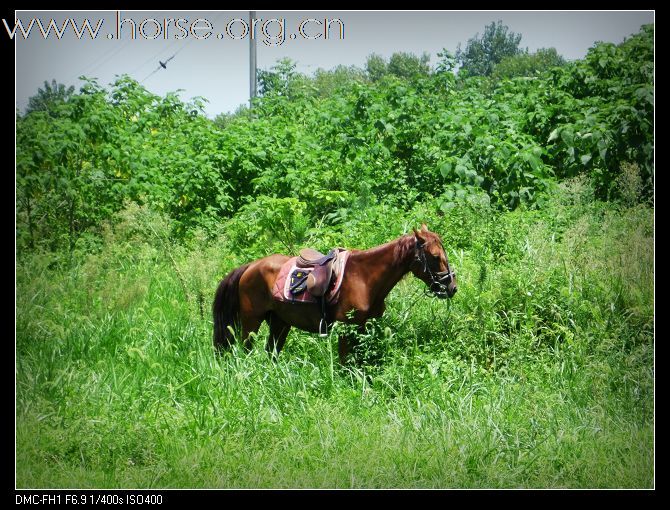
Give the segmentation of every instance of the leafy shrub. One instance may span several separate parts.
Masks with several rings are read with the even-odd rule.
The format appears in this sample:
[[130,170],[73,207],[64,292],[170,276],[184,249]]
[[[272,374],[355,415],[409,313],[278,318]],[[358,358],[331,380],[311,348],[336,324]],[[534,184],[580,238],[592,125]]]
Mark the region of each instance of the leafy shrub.
[[[444,52],[437,73],[425,73],[424,60],[400,54],[371,82],[353,69],[334,71],[332,85],[322,72],[313,79],[296,72],[294,63],[285,60],[262,75],[263,93],[251,109],[214,123],[202,115],[203,98],[182,102],[175,93],[155,97],[127,76],[118,78],[108,91],[92,80],[65,101],[56,102],[49,112],[33,111],[17,118],[17,238],[20,249],[74,250],[79,242],[92,247],[102,225],[129,200],[166,213],[173,220],[171,236],[183,242],[198,230],[215,237],[222,223],[243,211],[263,219],[257,197],[279,200],[262,206],[277,207],[280,220],[286,216],[282,206],[294,199],[304,205],[304,223],[289,246],[303,238],[308,227],[322,223],[338,228],[370,204],[384,204],[406,211],[440,196],[443,211],[469,197],[489,203],[498,210],[542,206],[557,180],[588,174],[598,199],[616,198],[622,190],[619,178],[622,160],[638,166],[640,182],[635,193],[648,200],[653,190],[653,26],[648,26],[620,45],[597,43],[584,59],[533,76],[492,81],[487,78],[451,74],[453,57]],[[371,57],[368,72],[380,62]]]

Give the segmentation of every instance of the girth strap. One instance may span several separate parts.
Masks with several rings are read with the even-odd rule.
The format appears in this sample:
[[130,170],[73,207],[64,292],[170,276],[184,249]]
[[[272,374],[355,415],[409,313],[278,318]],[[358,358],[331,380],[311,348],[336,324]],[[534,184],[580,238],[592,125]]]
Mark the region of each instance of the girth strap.
[[328,328],[326,314],[326,300],[325,296],[321,296],[316,298],[321,306],[321,319],[319,325],[319,334],[322,338],[328,336]]

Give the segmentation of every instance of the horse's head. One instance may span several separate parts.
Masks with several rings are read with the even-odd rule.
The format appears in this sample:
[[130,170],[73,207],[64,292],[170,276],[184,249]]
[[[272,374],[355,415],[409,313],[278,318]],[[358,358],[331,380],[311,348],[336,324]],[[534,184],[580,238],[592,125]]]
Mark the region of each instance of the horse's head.
[[428,230],[424,223],[419,231],[413,229],[416,242],[414,257],[411,267],[413,274],[427,284],[431,292],[439,298],[443,299],[447,297],[451,298],[457,292],[457,284],[455,272],[450,268],[446,252],[438,235]]

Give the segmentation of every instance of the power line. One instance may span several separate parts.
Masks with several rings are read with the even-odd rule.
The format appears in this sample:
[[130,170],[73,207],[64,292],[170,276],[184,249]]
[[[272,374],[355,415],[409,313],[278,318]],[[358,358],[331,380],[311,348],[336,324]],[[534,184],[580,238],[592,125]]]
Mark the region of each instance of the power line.
[[162,69],[167,69],[166,65],[168,61],[172,60],[175,57],[176,53],[175,53],[164,62],[163,62],[159,60],[159,66],[143,79],[143,80],[139,82],[142,83],[145,81],[154,74]]
[[76,73],[67,79],[70,80],[76,80],[80,76],[87,74],[90,68],[95,65],[99,63],[100,60],[105,58],[110,55],[113,51],[118,49],[118,47],[111,46],[100,55],[95,57],[93,61],[89,62],[85,67],[83,67],[81,71]]
[[113,46],[109,48],[94,60],[84,67],[83,67],[81,71],[69,76],[65,81],[76,83],[78,78],[83,75],[87,75],[108,62],[128,45],[130,41],[126,40],[124,43],[116,47]]
[[104,60],[100,62],[95,66],[91,69],[88,71],[91,73],[103,65],[108,63],[111,59],[117,55],[124,49],[132,42],[133,42],[133,39],[127,39],[117,50],[110,55]]
[[138,72],[141,69],[150,62],[155,60],[159,55],[168,51],[172,47],[177,44],[181,40],[175,40],[170,44],[166,47],[161,49],[150,57],[139,66],[129,73],[131,76]]
[[[175,56],[188,46],[194,39],[190,39],[185,45],[180,48],[171,56],[164,62],[159,61],[159,66],[155,69],[140,82],[141,84],[154,74],[162,69],[167,69],[166,65],[168,61],[172,60]],[[162,50],[159,54],[164,52]]]
[[[162,69],[168,69],[165,65],[168,61],[173,59],[176,55],[185,49],[195,38],[191,38],[180,48],[170,57],[164,62],[159,61],[159,66],[156,68],[140,81],[140,83],[143,83],[149,78]],[[165,52],[179,41],[175,41],[175,42],[164,49],[159,51],[155,55],[148,59],[143,64],[133,71],[133,74],[159,55]],[[221,11],[214,19],[213,26],[226,12],[227,11]]]

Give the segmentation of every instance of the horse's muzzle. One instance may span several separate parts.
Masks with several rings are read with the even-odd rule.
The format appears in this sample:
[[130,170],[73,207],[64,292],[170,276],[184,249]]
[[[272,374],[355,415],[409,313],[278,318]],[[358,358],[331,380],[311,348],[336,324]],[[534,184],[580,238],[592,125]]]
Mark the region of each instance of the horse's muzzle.
[[451,298],[457,292],[457,286],[455,280],[455,273],[452,271],[443,271],[445,272],[436,273],[437,278],[432,283],[430,286],[430,291],[437,297],[441,299]]

